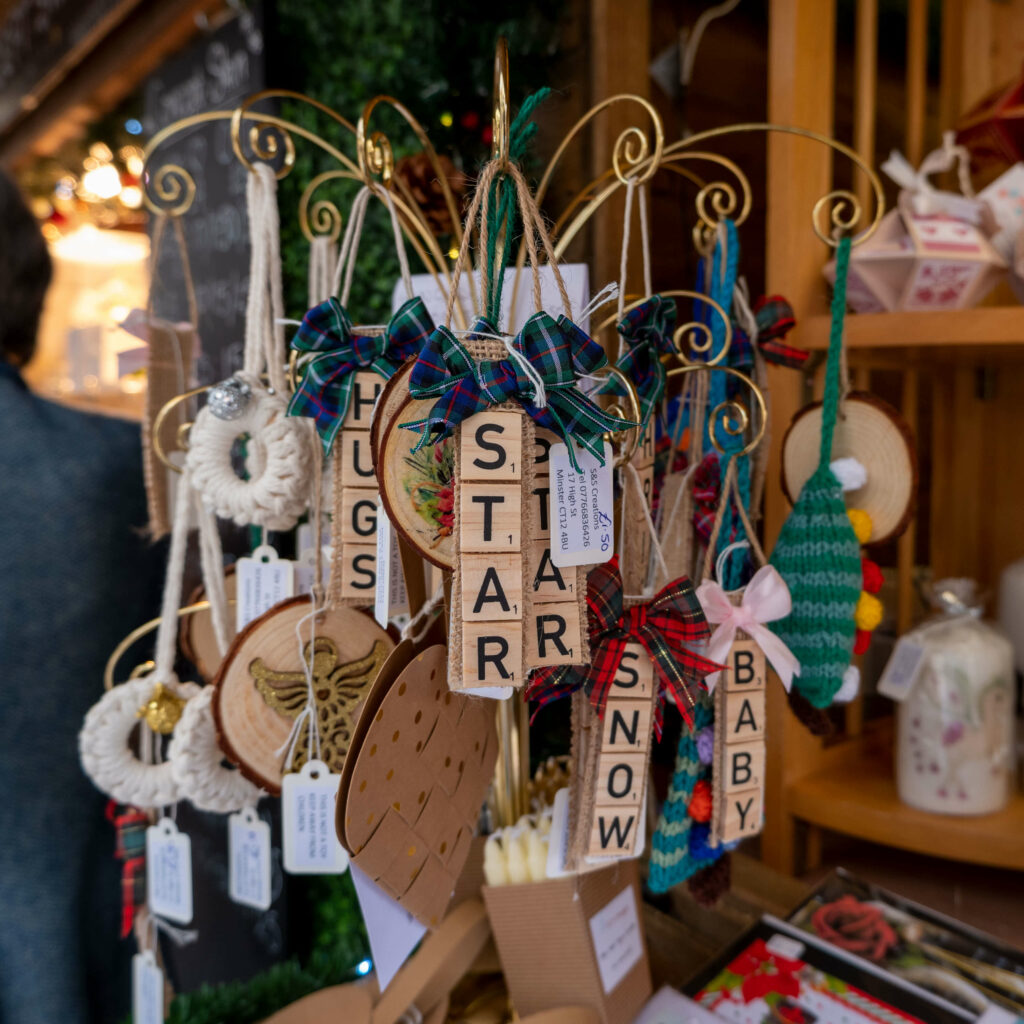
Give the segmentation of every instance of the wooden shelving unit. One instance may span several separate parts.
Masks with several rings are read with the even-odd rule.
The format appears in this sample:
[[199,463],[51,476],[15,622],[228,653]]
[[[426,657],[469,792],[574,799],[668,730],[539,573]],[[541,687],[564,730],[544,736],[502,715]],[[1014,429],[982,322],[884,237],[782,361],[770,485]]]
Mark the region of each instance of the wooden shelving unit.
[[[1024,452],[1019,441],[1024,403],[1024,307],[1007,304],[946,313],[904,312],[847,316],[845,334],[855,386],[870,389],[874,370],[899,371],[902,376],[901,412],[918,435],[919,455],[928,466],[928,551],[921,556],[936,577],[967,574],[992,589],[1003,566],[1024,555]],[[815,864],[825,829],[912,851],[982,865],[1024,870],[1024,796],[1018,792],[1005,812],[967,819],[922,812],[900,803],[894,781],[892,719],[866,722],[860,700],[846,707],[843,736],[826,744],[810,735],[793,717],[779,684],[769,690],[767,737],[769,754],[762,856],[768,864],[789,874]],[[786,294],[797,312],[794,342],[822,353],[827,347],[830,324],[822,269],[829,255],[824,245],[807,244],[809,198],[824,195],[833,187],[832,157],[827,153],[795,152],[785,139],[770,139],[768,150],[768,291]],[[770,0],[769,120],[831,134],[835,92],[836,0]],[[945,128],[990,89],[1019,74],[1019,51],[1024,45],[1024,0],[943,0],[939,124]],[[906,117],[905,155],[914,166],[939,139],[925,139],[928,0],[907,0]],[[854,146],[869,163],[874,163],[878,0],[857,0],[854,100]],[[800,376],[780,370],[772,374],[771,464],[779,466],[785,429],[806,398]],[[897,567],[899,632],[914,624],[912,577],[918,563],[915,522],[900,540]],[[765,503],[765,539],[770,549],[790,508],[777,479],[768,479]],[[867,200],[863,182],[853,186]]]
[[[977,349],[1005,350],[1007,354],[1024,354],[1024,306],[994,306],[947,312],[897,312],[848,315],[845,325],[845,339],[849,350],[871,349],[889,352],[920,348],[951,349],[976,359]],[[827,350],[831,319],[826,315],[813,315],[806,320],[800,333],[801,344],[812,349]]]

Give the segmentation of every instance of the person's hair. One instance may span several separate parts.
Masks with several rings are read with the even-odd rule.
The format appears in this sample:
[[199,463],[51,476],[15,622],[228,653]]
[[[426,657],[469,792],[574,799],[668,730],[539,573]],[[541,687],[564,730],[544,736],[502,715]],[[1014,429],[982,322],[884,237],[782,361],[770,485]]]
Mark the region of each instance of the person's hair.
[[35,219],[26,205],[17,187],[9,177],[0,171],[0,360],[22,367],[28,363],[34,352],[44,298],[52,276],[52,265],[45,241]]

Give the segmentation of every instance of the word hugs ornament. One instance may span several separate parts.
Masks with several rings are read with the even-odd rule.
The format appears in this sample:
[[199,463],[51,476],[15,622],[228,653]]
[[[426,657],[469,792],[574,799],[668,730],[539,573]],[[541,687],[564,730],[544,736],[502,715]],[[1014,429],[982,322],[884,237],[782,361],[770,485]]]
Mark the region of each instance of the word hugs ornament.
[[607,695],[601,730],[588,857],[626,857],[638,855],[637,843],[646,797],[646,784],[652,737],[652,721],[657,693],[654,678],[654,666],[647,652],[639,641],[625,644],[621,660]]
[[765,732],[765,704],[766,658],[758,643],[738,631],[726,659],[728,671],[723,673],[715,690],[715,734],[713,772],[712,838],[721,843],[731,843],[759,833],[762,829],[766,755]]
[[329,607],[312,618],[309,598],[301,597],[285,601],[248,625],[234,640],[214,681],[213,711],[220,748],[248,779],[272,795],[279,795],[283,773],[299,770],[312,756],[308,716],[315,716],[321,758],[332,772],[340,772],[367,692],[395,644],[370,616],[353,608]]

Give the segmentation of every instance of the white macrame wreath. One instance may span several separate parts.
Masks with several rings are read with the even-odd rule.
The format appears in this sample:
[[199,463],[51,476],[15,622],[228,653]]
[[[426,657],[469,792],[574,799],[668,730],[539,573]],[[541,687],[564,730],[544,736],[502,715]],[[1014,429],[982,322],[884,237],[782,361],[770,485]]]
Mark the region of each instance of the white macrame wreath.
[[[148,808],[172,805],[180,799],[181,793],[170,762],[148,763],[140,759],[132,749],[131,738],[136,727],[144,731],[150,728],[139,718],[139,710],[149,701],[154,689],[154,679],[150,676],[136,679],[117,686],[107,692],[87,713],[79,738],[80,757],[85,771],[100,790],[119,803]],[[195,683],[176,681],[163,685],[175,695],[191,701],[201,690]],[[150,738],[143,736],[140,747]]]
[[216,730],[211,707],[213,687],[205,687],[198,695],[189,700],[175,729],[169,750],[169,760],[172,774],[181,795],[201,810],[222,813],[234,812],[246,806],[255,804],[264,793],[238,771],[223,765],[223,754],[217,743]]
[[[274,530],[290,530],[307,506],[313,454],[306,422],[286,416],[286,399],[280,394],[269,392],[256,382],[240,417],[229,420],[219,418],[206,406],[199,412],[189,434],[189,448],[186,461],[194,486],[219,517],[232,520],[240,526],[255,525]],[[234,441],[247,434],[246,470],[250,479],[244,480],[238,476],[232,464]]]

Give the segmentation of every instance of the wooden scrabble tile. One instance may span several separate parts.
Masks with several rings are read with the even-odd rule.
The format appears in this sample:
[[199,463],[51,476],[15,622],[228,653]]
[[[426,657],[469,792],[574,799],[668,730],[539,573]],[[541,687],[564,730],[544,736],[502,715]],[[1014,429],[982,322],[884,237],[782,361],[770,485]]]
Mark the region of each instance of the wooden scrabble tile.
[[367,604],[374,603],[376,588],[376,544],[344,544],[342,553],[343,555],[340,596],[344,598],[365,598]]
[[726,716],[725,741],[730,744],[764,737],[765,715],[765,689],[760,689],[749,692],[726,692],[725,710]]
[[652,706],[650,700],[629,700],[609,700],[606,705],[602,725],[602,753],[611,751],[620,752],[635,752],[644,751],[651,743]]
[[532,528],[531,537],[536,540],[546,539],[550,537],[550,491],[548,478],[543,478],[535,481],[534,486],[529,498],[529,507],[532,520]]
[[529,564],[529,579],[532,583],[531,595],[534,604],[547,603],[557,601],[576,600],[576,568],[559,568],[554,565],[551,559],[549,544],[546,540],[532,543],[528,552]]
[[522,556],[518,553],[508,554],[466,554],[461,557],[460,566],[462,589],[462,616],[465,621],[523,620],[523,575]]
[[341,430],[335,444],[341,444],[341,482],[344,487],[377,488],[377,482],[373,467],[369,435],[359,430]]
[[460,550],[466,552],[508,552],[521,550],[522,520],[522,497],[520,484],[465,483],[461,485],[460,501],[461,507]]
[[520,480],[522,473],[522,431],[523,415],[513,411],[488,410],[469,417],[460,425],[460,445],[461,449],[460,472],[462,481],[505,481]]
[[728,794],[725,798],[725,807],[720,838],[722,842],[730,842],[759,833],[762,827],[763,809],[763,790],[759,787]]
[[532,621],[526,622],[526,661],[529,668],[554,665],[581,664],[581,616],[578,604],[574,601],[539,605],[533,608]]
[[651,696],[655,671],[655,667],[643,645],[637,642],[631,641],[625,645],[620,665],[609,693],[610,698],[630,698],[634,699]]
[[764,688],[766,679],[766,667],[764,654],[754,641],[739,633],[729,652],[728,661],[729,671],[723,675],[727,691],[750,691]]
[[598,778],[595,793],[595,803],[599,806],[637,806],[641,804],[645,791],[646,773],[646,753],[620,753],[609,751],[602,751],[598,764]]
[[361,544],[376,543],[377,523],[377,509],[378,491],[360,488],[344,488],[342,492],[342,501],[340,535],[342,542]]
[[535,431],[535,439],[532,454],[534,462],[534,473],[537,478],[547,478],[550,474],[550,448],[552,444],[560,442],[558,436],[552,431],[537,427]]
[[632,853],[635,847],[639,825],[640,808],[631,809],[621,808],[595,808],[594,821],[588,848],[588,856],[627,856]]
[[520,631],[511,629],[507,622],[467,622],[462,623],[463,647],[463,671],[461,683],[463,688],[483,686],[519,686],[523,681],[522,639]]
[[765,771],[765,745],[763,740],[756,740],[743,743],[726,745],[722,765],[723,770],[722,790],[728,794],[764,785]]
[[385,382],[383,377],[374,371],[358,371],[353,376],[353,383],[349,405],[343,424],[343,430],[369,430],[371,425],[372,410]]

